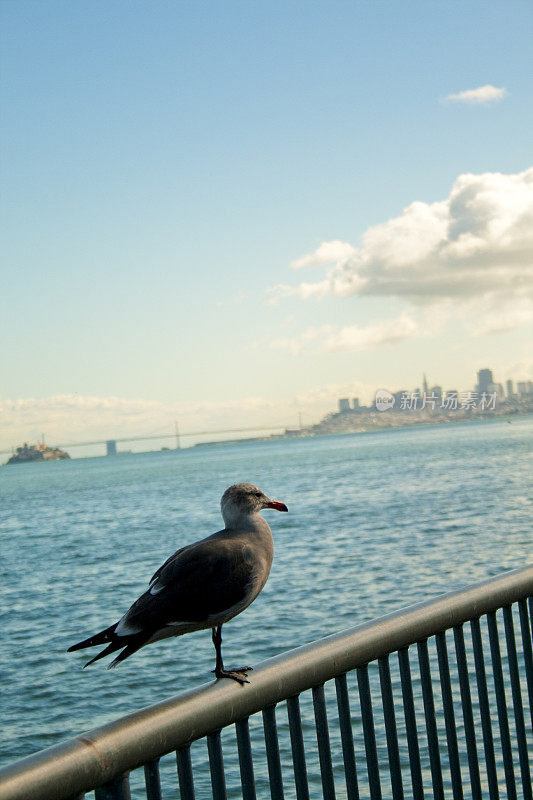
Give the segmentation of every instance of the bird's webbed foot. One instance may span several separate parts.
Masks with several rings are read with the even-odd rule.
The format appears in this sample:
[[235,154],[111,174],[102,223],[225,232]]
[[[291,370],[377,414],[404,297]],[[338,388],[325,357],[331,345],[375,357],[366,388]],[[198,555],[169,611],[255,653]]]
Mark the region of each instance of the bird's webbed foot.
[[222,668],[215,669],[214,671],[216,678],[230,678],[238,682],[242,685],[250,682],[247,678],[247,673],[254,668],[246,666],[229,670]]

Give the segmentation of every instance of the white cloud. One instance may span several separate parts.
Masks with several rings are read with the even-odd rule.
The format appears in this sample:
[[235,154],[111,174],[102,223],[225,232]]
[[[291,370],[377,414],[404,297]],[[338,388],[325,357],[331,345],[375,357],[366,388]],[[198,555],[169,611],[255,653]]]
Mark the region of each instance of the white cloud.
[[331,289],[329,280],[326,279],[319,282],[309,283],[311,282],[301,282],[297,288],[286,284],[279,284],[272,287],[268,290],[269,294],[267,304],[272,306],[276,305],[282,299],[296,294],[303,299],[315,298],[319,298],[323,297],[329,293]]
[[508,93],[504,87],[499,88],[488,84],[474,89],[462,91],[456,94],[450,94],[445,99],[446,101],[470,104],[486,104],[492,102],[500,101]]
[[338,240],[324,242],[313,252],[291,262],[292,269],[299,269],[311,266],[327,264],[342,261],[355,253],[355,249],[351,244]]
[[473,335],[480,336],[495,333],[502,333],[531,324],[533,320],[533,298],[525,296],[520,297],[510,294],[506,299],[502,292],[499,296],[493,295],[485,297],[480,300],[476,299],[459,307],[455,315],[463,319],[466,327]]
[[281,285],[272,290],[277,297],[297,296],[301,298],[321,297],[327,294],[339,297],[356,296],[397,297],[416,307],[432,307],[450,304],[454,313],[462,306],[479,301],[478,312],[494,313],[510,311],[505,325],[520,326],[528,315],[523,311],[512,319],[513,305],[533,296],[533,168],[517,174],[486,173],[481,175],[467,174],[459,176],[446,199],[435,203],[413,202],[399,216],[370,228],[363,234],[361,243],[350,256],[341,258],[318,282],[303,282],[296,286]]
[[385,345],[396,344],[413,338],[420,333],[419,325],[410,314],[404,313],[395,319],[386,320],[366,326],[353,325],[341,327],[326,325],[315,327],[310,327],[298,337],[277,339],[271,343],[271,347],[288,351],[293,355],[297,355],[308,350],[318,350],[322,352],[357,351],[362,351]]
[[413,338],[420,333],[418,325],[410,315],[404,313],[395,319],[387,320],[364,327],[360,327],[356,325],[347,326],[331,333],[325,340],[325,349],[330,352],[341,351],[362,351],[385,345],[396,344]]

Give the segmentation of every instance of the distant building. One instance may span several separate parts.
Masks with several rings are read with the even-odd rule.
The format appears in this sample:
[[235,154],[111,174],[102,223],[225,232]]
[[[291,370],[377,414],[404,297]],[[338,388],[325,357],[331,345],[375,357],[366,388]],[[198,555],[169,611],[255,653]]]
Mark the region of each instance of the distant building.
[[350,402],[349,398],[342,398],[338,400],[339,413],[345,413],[350,411]]
[[107,441],[106,442],[106,452],[107,456],[116,456],[117,454],[117,450],[116,441],[114,440],[109,440]]
[[354,397],[352,400],[353,405],[353,409],[354,411],[358,411],[360,408],[360,402],[358,397]]
[[533,394],[533,381],[525,381],[523,382],[518,382],[517,386],[518,388],[518,393],[521,398],[525,398],[532,394]]
[[442,387],[438,385],[436,385],[431,388],[430,393],[435,396],[435,397],[439,404],[441,403],[443,392]]
[[494,383],[492,370],[486,368],[478,371],[477,376],[477,384],[476,389],[479,394],[483,394],[484,393],[489,394],[491,390],[490,386],[491,387]]
[[514,395],[514,391],[513,382],[510,378],[506,382],[506,387],[507,397],[510,398]]
[[504,391],[503,387],[501,383],[494,383],[489,386],[489,394],[496,394],[497,400],[499,401],[503,401],[505,397]]

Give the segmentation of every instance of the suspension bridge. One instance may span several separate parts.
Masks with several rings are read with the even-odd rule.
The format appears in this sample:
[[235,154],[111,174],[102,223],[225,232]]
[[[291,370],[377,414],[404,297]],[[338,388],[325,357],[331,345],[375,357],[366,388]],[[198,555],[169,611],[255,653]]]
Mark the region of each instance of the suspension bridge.
[[[173,440],[175,444],[175,449],[181,449],[181,438],[202,438],[208,436],[220,436],[247,433],[272,433],[283,432],[292,426],[286,425],[275,425],[231,428],[204,430],[181,432],[175,424],[175,432],[167,432],[111,438],[69,442],[64,443],[60,442],[49,446],[67,449],[102,445],[106,447],[108,454],[116,452],[116,444],[140,442],[157,440],[162,441]],[[15,447],[5,450],[0,450],[1,455],[14,453]]]

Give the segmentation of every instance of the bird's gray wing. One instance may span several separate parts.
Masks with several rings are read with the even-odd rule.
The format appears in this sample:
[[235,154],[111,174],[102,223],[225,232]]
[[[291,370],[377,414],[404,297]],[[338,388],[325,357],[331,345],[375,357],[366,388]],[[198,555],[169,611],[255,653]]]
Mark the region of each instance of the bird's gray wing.
[[187,549],[186,547],[179,549],[165,561],[163,565],[158,568],[151,578],[149,582],[149,590],[156,584],[157,580],[162,573],[165,568],[177,559],[177,558],[183,551]]
[[216,534],[207,539],[179,550],[162,565],[152,578],[149,590],[132,605],[124,618],[124,623],[130,629],[156,631],[172,622],[195,623],[205,621],[211,616],[228,610],[245,598],[254,574],[253,555],[249,546],[243,540],[227,538]]

